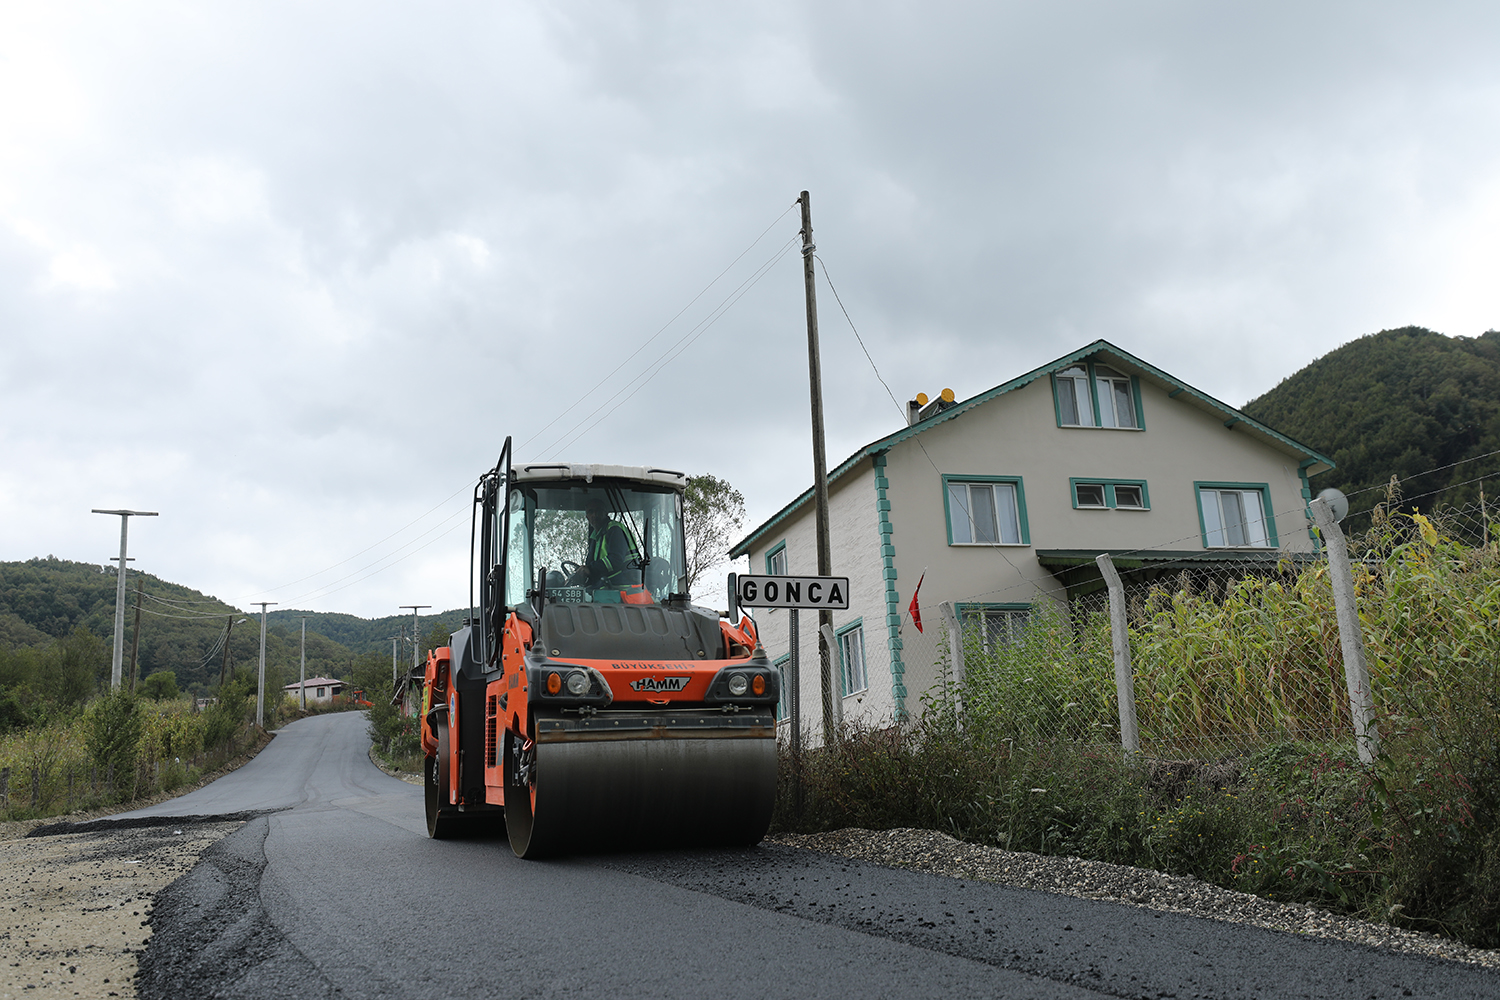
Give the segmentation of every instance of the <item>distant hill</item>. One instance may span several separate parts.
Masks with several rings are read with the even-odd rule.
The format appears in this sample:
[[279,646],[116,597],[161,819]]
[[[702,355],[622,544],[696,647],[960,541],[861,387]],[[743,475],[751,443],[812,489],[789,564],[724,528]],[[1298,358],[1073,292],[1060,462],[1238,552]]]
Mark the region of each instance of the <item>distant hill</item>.
[[1482,484],[1491,501],[1500,490],[1500,479],[1478,480],[1500,474],[1500,455],[1470,462],[1463,461],[1500,450],[1500,332],[1490,331],[1477,338],[1449,337],[1417,326],[1366,335],[1329,353],[1242,407],[1248,415],[1332,458],[1338,467],[1311,480],[1315,491],[1332,485],[1351,495],[1351,512],[1366,512],[1384,498],[1384,488],[1393,475],[1405,480],[1401,490],[1408,503],[1425,511],[1438,505],[1459,506],[1476,501]]
[[[409,638],[412,627],[411,614],[400,614],[374,619],[366,619],[347,614],[289,610],[278,610],[267,614],[268,625],[284,627],[292,634],[300,635],[301,619],[306,616],[309,635],[316,632],[345,646],[355,653],[382,652],[389,656],[392,636],[400,635]],[[441,635],[445,644],[447,636],[457,630],[470,613],[468,607],[435,614],[423,614],[420,618],[420,633],[425,640]],[[409,645],[404,655],[410,657]]]
[[[137,670],[141,678],[160,670],[171,670],[182,688],[204,692],[214,689],[225,661],[221,642],[230,621],[229,666],[256,665],[259,654],[258,614],[241,611],[214,597],[146,573],[131,573],[128,579],[125,649],[127,669],[133,637],[136,583],[144,585]],[[0,563],[0,651],[48,647],[80,626],[106,641],[111,640],[116,596],[116,568],[49,557]],[[267,645],[268,684],[278,686],[295,678],[300,667],[301,617],[307,615],[307,674],[350,678],[356,659],[390,655],[391,637],[403,629],[409,638],[411,618],[400,614],[373,620],[342,614],[281,610],[268,614]],[[458,627],[469,610],[460,609],[420,618],[424,652],[429,638],[446,635]],[[410,663],[411,646],[401,645],[401,663]]]

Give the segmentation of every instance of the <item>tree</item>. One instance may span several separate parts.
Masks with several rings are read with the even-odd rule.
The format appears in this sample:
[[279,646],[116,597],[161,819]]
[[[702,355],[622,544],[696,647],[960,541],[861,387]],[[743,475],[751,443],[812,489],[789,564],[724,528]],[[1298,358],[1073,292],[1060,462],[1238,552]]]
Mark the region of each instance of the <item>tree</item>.
[[729,546],[743,525],[745,514],[744,496],[726,481],[706,474],[688,478],[684,501],[684,524],[686,539],[685,567],[688,593],[692,591],[705,572],[727,560]]
[[172,671],[162,670],[151,673],[142,683],[141,693],[145,697],[155,701],[170,700],[175,699],[179,693],[176,677]]

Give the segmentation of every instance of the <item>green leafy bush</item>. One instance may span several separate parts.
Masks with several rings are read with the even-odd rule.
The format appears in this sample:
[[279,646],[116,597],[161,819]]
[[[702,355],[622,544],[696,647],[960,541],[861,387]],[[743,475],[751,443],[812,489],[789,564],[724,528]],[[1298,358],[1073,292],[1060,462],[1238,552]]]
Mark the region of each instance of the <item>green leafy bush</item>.
[[93,762],[100,772],[129,798],[134,794],[136,771],[144,725],[140,704],[134,696],[122,690],[99,698],[90,705],[86,713],[86,743]]

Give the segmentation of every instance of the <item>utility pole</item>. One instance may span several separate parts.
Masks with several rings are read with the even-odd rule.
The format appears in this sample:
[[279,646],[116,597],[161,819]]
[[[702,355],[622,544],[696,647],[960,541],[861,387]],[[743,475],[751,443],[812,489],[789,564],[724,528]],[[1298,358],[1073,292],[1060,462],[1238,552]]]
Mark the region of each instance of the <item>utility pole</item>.
[[[409,605],[400,607],[413,610],[413,651],[412,668],[414,672],[420,664],[420,633],[418,611],[422,609],[430,608],[430,605]],[[393,679],[393,692],[395,688],[395,683]]]
[[306,664],[305,649],[307,616],[302,616],[301,621],[302,625],[301,644],[301,661],[299,691],[299,705],[302,710],[306,709],[305,687],[306,681]]
[[[826,464],[814,264],[815,247],[811,221],[809,192],[803,191],[800,196],[808,344],[814,475],[817,572],[819,576],[832,576],[831,544],[829,536],[829,500]],[[820,609],[818,627],[823,731],[823,746],[829,746],[834,740],[834,718],[832,652],[826,639],[833,626],[833,611]]]
[[258,604],[261,608],[261,619],[256,718],[256,727],[264,731],[264,696],[266,665],[266,638],[267,634],[266,613],[267,606],[279,602],[250,602]]
[[399,626],[397,635],[391,637],[392,645],[393,693],[398,679],[398,663],[397,654],[398,642],[404,638],[404,626]]
[[[139,592],[136,603],[135,621],[130,662],[130,671],[131,677],[128,689],[133,693],[135,688],[134,677],[138,644],[141,610]],[[136,561],[135,557],[126,557],[125,562]],[[119,561],[119,556],[112,556],[109,561]],[[138,579],[138,590],[140,584]]]
[[123,668],[123,645],[127,552],[128,523],[130,516],[159,516],[157,512],[125,510],[109,510],[93,509],[92,513],[121,516],[120,568],[117,577],[117,593],[111,673],[111,690],[118,690],[121,684]]
[[227,675],[227,671],[230,661],[230,636],[234,625],[244,623],[247,619],[241,618],[236,621],[231,613],[227,623],[221,667],[221,673],[219,689],[219,696],[222,701],[223,688]]

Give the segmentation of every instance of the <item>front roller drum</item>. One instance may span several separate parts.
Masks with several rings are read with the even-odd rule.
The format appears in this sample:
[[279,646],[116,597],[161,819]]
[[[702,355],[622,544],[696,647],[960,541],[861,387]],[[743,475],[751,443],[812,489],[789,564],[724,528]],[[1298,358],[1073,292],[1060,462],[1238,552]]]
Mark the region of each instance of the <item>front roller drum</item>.
[[506,823],[511,844],[518,857],[532,859],[577,851],[610,851],[672,847],[749,846],[761,841],[769,826],[775,800],[777,762],[775,738],[662,738],[536,743],[512,737],[512,786],[506,789]]

